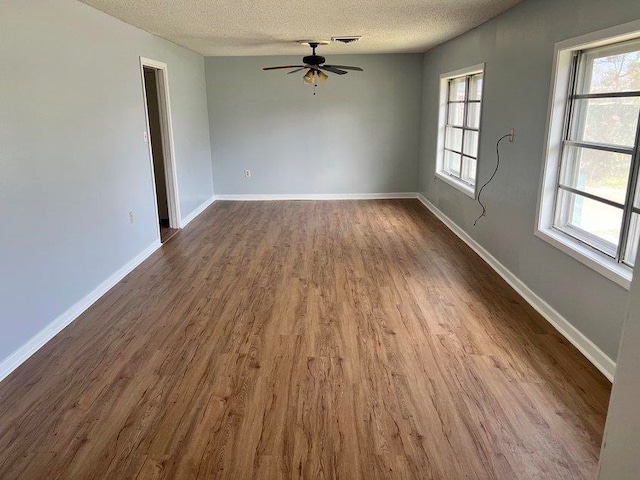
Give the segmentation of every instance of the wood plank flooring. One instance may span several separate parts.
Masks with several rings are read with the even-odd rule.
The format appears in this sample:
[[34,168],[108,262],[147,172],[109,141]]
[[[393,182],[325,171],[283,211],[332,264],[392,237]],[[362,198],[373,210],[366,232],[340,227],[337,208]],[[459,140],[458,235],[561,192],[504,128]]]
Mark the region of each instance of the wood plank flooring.
[[179,229],[175,228],[170,228],[168,222],[168,221],[161,220],[160,227],[160,235],[161,243],[165,244],[164,243],[170,240],[173,236],[179,232]]
[[594,478],[611,384],[479,258],[415,200],[292,202],[217,202],[0,384],[0,479],[160,479],[223,478],[234,479],[549,479]]

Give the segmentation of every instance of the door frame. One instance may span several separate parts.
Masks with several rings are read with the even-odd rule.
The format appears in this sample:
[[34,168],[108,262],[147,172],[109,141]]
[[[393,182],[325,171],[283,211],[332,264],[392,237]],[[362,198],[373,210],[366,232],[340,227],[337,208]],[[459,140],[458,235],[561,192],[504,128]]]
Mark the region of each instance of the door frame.
[[168,81],[168,68],[166,63],[140,56],[140,70],[142,81],[148,150],[151,170],[156,216],[158,227],[158,236],[160,222],[158,213],[156,187],[149,121],[149,116],[146,92],[144,72],[145,67],[154,69],[156,73],[156,78],[161,131],[163,156],[165,171],[165,177],[170,228],[182,228],[182,222],[179,206],[179,197],[175,158],[172,120]]

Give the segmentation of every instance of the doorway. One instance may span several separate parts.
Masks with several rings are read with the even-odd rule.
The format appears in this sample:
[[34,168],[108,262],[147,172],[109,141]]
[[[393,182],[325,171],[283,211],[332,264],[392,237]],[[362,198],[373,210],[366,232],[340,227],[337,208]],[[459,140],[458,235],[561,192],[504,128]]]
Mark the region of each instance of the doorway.
[[143,79],[149,150],[151,159],[151,167],[154,186],[158,228],[161,243],[165,243],[177,233],[180,227],[180,222],[177,197],[177,184],[175,176],[171,122],[168,92],[167,71],[166,64],[147,59],[141,58],[141,64]]

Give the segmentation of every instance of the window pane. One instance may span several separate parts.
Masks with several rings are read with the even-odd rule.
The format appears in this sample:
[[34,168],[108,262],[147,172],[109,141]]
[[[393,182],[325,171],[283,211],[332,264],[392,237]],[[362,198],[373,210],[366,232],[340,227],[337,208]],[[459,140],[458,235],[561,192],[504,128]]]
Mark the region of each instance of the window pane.
[[464,118],[464,103],[450,103],[448,106],[448,114],[447,123],[452,125],[463,126]]
[[463,159],[463,165],[461,179],[475,186],[477,164],[476,160],[465,156]]
[[640,42],[636,41],[621,43],[586,51],[581,58],[580,70],[583,76],[579,86],[579,93],[603,93],[627,91],[640,91],[640,76],[638,72],[640,68]]
[[480,125],[480,119],[481,103],[468,103],[468,108],[467,127],[479,129]]
[[445,138],[445,148],[453,150],[460,152],[462,149],[462,129],[450,127],[446,127]]
[[640,236],[640,215],[634,213],[631,220],[629,233],[628,234],[627,241],[624,258],[624,262],[631,266],[634,266],[637,253],[638,243]]
[[625,203],[629,172],[631,163],[631,156],[618,153],[571,146],[563,146],[563,157],[560,180],[561,184],[623,204]]
[[444,155],[444,170],[448,173],[457,177],[460,177],[460,154],[455,153],[445,150]]
[[465,76],[464,77],[456,78],[449,81],[449,101],[465,101],[466,80]]
[[556,221],[555,225],[567,233],[615,257],[621,228],[623,211],[621,209],[559,189],[558,202],[556,213]]
[[573,140],[630,147],[634,145],[640,105],[640,97],[630,97],[628,98],[620,98],[588,99],[574,100],[574,105],[571,140]]
[[469,100],[482,100],[482,94],[483,74],[477,74],[470,77],[470,81],[469,92]]
[[478,132],[469,130],[466,130],[464,134],[464,148],[463,153],[473,157],[477,157],[478,145]]

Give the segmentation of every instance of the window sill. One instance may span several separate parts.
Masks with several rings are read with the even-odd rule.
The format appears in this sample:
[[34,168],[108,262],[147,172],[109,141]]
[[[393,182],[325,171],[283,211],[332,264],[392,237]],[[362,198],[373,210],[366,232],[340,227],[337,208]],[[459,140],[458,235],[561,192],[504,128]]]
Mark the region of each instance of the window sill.
[[535,234],[536,236],[557,248],[578,261],[594,270],[625,289],[629,290],[633,274],[632,269],[616,262],[606,255],[596,251],[564,234],[551,228],[536,229]]
[[475,200],[475,188],[445,173],[440,172],[436,172],[436,177],[441,180],[457,189],[471,198]]

